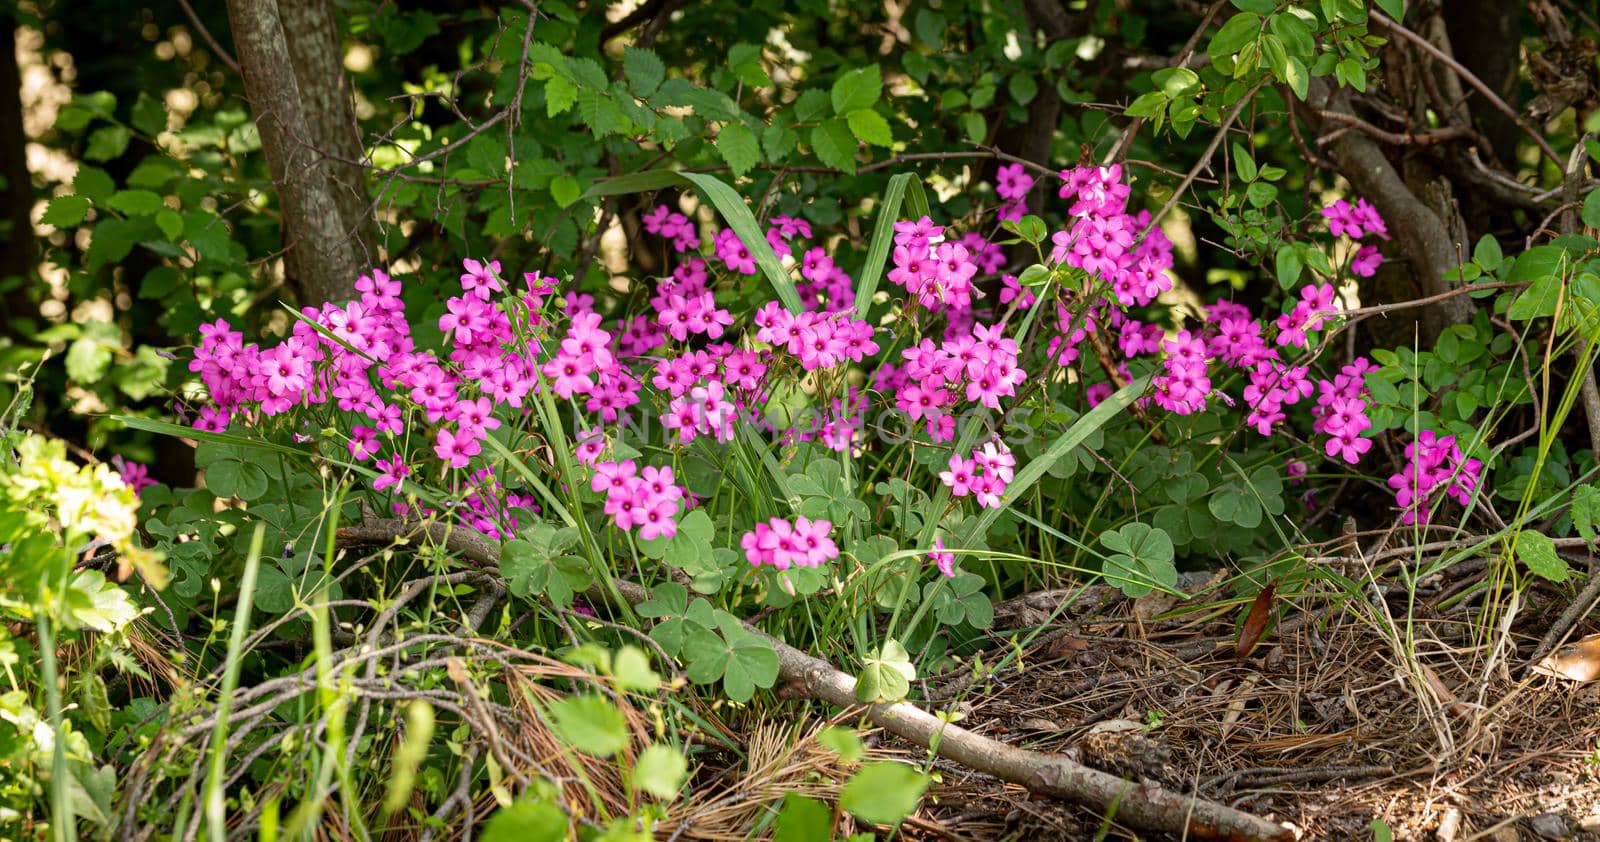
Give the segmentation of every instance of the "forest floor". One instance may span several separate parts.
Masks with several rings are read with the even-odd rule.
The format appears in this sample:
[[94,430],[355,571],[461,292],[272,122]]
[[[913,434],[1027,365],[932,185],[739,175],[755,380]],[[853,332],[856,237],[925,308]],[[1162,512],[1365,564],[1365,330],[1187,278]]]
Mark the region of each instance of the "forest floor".
[[[1077,597],[1023,653],[1022,667],[963,688],[953,699],[964,727],[1033,750],[1073,753],[1087,764],[1136,780],[1147,779],[1295,826],[1305,839],[1374,839],[1373,820],[1382,821],[1397,839],[1461,840],[1600,839],[1600,681],[1577,681],[1529,668],[1542,636],[1573,597],[1536,588],[1522,607],[1484,605],[1489,568],[1458,574],[1420,582],[1407,624],[1409,594],[1401,587],[1363,599],[1301,594],[1243,659],[1236,650],[1252,602],[1223,603],[1215,592],[1178,604],[1160,594],[1131,601],[1108,589],[1038,594],[1002,606],[1001,622],[1017,627],[1041,624],[1069,595]],[[941,763],[942,774],[924,811],[929,839],[1052,839],[1137,838],[1105,818]],[[1590,647],[1557,649],[1558,666],[1578,672],[1600,660],[1600,638]],[[1600,614],[1592,612],[1567,635],[1571,641],[1600,630]]]
[[[1133,781],[1149,780],[1294,826],[1302,840],[1342,840],[1398,839],[1505,842],[1542,839],[1600,840],[1600,680],[1578,681],[1531,669],[1542,638],[1573,595],[1537,586],[1520,606],[1484,604],[1492,567],[1467,563],[1418,584],[1414,597],[1401,587],[1356,598],[1334,592],[1278,596],[1283,624],[1266,630],[1243,658],[1236,649],[1254,601],[1222,594],[1220,581],[1186,573],[1189,601],[1155,595],[1133,601],[1104,586],[1032,594],[997,606],[996,648],[983,659],[993,665],[1011,649],[997,636],[1002,629],[1043,628],[1010,665],[979,682],[968,671],[936,677],[926,684],[932,709],[952,712],[962,726],[1017,746],[1068,755]],[[1098,813],[1046,798],[940,759],[929,796],[902,828],[904,838],[934,840],[1149,839]],[[753,819],[786,791],[830,799],[837,794],[837,757],[805,737],[828,722],[767,722],[744,735],[745,773],[719,775],[712,792],[699,791],[682,838],[746,839]],[[870,742],[872,754],[921,761],[926,753],[875,731]],[[1600,630],[1600,612],[1592,611],[1563,637],[1570,642]],[[1557,657],[1589,652],[1600,675],[1599,636],[1591,649],[1563,647]],[[843,817],[839,832],[870,830]],[[847,713],[837,724],[859,724]]]

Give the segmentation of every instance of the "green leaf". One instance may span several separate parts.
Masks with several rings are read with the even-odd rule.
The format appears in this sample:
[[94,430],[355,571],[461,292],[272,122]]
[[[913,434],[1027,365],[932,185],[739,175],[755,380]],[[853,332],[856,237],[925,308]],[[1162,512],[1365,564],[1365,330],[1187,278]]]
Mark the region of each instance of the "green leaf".
[[987,139],[988,125],[985,116],[980,111],[971,111],[962,116],[962,123],[967,139],[974,143],[982,143]]
[[652,669],[649,655],[637,646],[625,645],[617,652],[612,664],[611,673],[618,687],[624,690],[638,692],[653,692],[660,688],[661,676]]
[[1590,228],[1600,228],[1600,190],[1590,191],[1585,199],[1582,209],[1581,216],[1583,223]]
[[115,183],[108,173],[101,169],[84,165],[80,165],[73,181],[73,189],[75,194],[96,203],[104,201],[112,195],[116,188]]
[[865,748],[857,732],[849,728],[840,726],[828,726],[821,731],[817,737],[819,744],[833,751],[846,761],[858,761],[865,757]]
[[830,104],[828,95],[819,89],[808,89],[799,96],[794,103],[793,108],[796,121],[809,123],[817,121],[827,116],[827,110]]
[[753,168],[760,160],[759,144],[755,135],[742,123],[725,123],[716,137],[716,147],[735,177],[743,176]]
[[653,744],[643,750],[635,762],[631,779],[633,787],[648,793],[662,800],[671,800],[677,798],[688,771],[688,763],[683,755],[668,746]]
[[847,120],[848,126],[855,137],[865,143],[890,148],[894,143],[890,126],[883,116],[870,109],[861,109],[849,113]]
[[268,489],[268,479],[264,470],[257,463],[232,460],[223,460],[208,466],[205,470],[204,476],[206,487],[218,496],[223,498],[234,497],[247,501],[258,499],[264,495]]
[[560,207],[565,208],[570,206],[581,198],[583,191],[581,186],[577,179],[570,175],[562,175],[551,181],[550,190],[552,197]]
[[86,217],[90,202],[85,198],[77,195],[55,197],[50,200],[46,210],[41,219],[42,223],[61,228],[71,228],[80,224]]
[[1596,525],[1600,523],[1600,490],[1591,485],[1581,485],[1574,490],[1570,513],[1574,528],[1586,541],[1593,543],[1596,537]]
[[1553,541],[1547,535],[1531,530],[1521,531],[1515,540],[1516,554],[1532,573],[1549,581],[1558,582],[1566,581],[1570,574],[1570,569],[1566,562],[1558,555]]
[[931,779],[913,767],[902,763],[883,761],[864,765],[846,784],[840,794],[840,806],[862,820],[880,825],[896,825],[915,810]]
[[481,839],[485,842],[564,842],[568,839],[569,817],[559,806],[548,801],[522,801],[496,811],[485,825]]
[[154,136],[165,130],[167,125],[167,113],[162,101],[151,97],[148,93],[141,91],[132,111],[131,122],[134,128],[147,135]]
[[855,694],[858,700],[870,704],[890,703],[900,701],[908,695],[911,681],[915,679],[916,671],[904,646],[894,639],[889,639],[880,647],[869,652],[863,659],[864,665],[855,687]]
[[1391,19],[1397,22],[1403,21],[1405,14],[1405,0],[1373,0]]
[[856,170],[857,141],[846,120],[834,118],[819,124],[810,131],[810,142],[814,153],[824,165],[853,175]]
[[585,753],[600,757],[610,757],[626,747],[628,740],[626,722],[623,715],[611,701],[594,693],[573,696],[551,703],[549,707],[554,729],[569,745]]
[[96,161],[106,161],[119,157],[125,150],[131,138],[131,132],[123,126],[114,125],[100,127],[90,134],[87,146],[83,154],[86,159]]
[[1269,21],[1269,27],[1273,33],[1279,37],[1290,54],[1301,59],[1313,59],[1315,52],[1315,43],[1311,28],[1293,12],[1286,11],[1272,16]]
[[640,98],[648,98],[659,88],[665,78],[666,70],[662,61],[652,50],[631,46],[624,49],[623,66],[630,90]]
[[876,210],[877,216],[865,263],[858,276],[854,305],[857,319],[864,319],[871,304],[893,241],[893,226],[900,218],[900,208],[908,186],[919,177],[912,173],[901,173],[891,177],[882,201]]
[[169,241],[177,242],[181,239],[184,229],[184,222],[182,216],[177,212],[169,208],[164,207],[156,212],[155,222]]
[[1024,72],[1014,74],[1009,77],[1007,85],[1008,91],[1013,101],[1020,105],[1026,105],[1034,99],[1038,92],[1038,84],[1030,73]]
[[554,76],[546,81],[545,86],[546,106],[547,116],[554,117],[568,110],[576,103],[578,92],[577,87],[564,77]]
[[883,86],[881,71],[877,63],[865,67],[854,69],[840,76],[834,83],[830,92],[830,98],[835,114],[841,116],[860,109],[869,108],[877,102],[882,94]]
[[1168,105],[1169,99],[1162,91],[1152,91],[1144,94],[1135,99],[1124,111],[1128,116],[1150,118],[1154,118],[1163,113]]
[[811,842],[830,838],[833,829],[832,812],[827,805],[816,799],[790,792],[786,794],[776,820],[777,827],[772,842]]
[[1290,57],[1284,73],[1285,80],[1290,86],[1298,99],[1304,101],[1308,95],[1309,87],[1309,72],[1301,59],[1297,57]]
[[1228,19],[1213,37],[1207,49],[1209,55],[1216,61],[1234,56],[1248,43],[1254,40],[1260,31],[1262,19],[1260,15],[1250,12],[1241,12]]
[[1175,67],[1160,69],[1152,74],[1152,80],[1161,93],[1171,100],[1192,94],[1198,91],[1200,84],[1200,77],[1196,72],[1184,67]]
[[1503,252],[1499,243],[1493,234],[1485,234],[1474,247],[1473,260],[1481,265],[1486,271],[1496,271],[1504,261]]
[[684,172],[681,177],[693,183],[715,207],[749,250],[787,309],[796,314],[804,308],[793,281],[776,257],[744,199],[726,183],[708,174]]
[[779,666],[778,657],[770,642],[746,630],[737,619],[723,612],[714,612],[714,622],[721,634],[691,620],[684,642],[683,655],[689,663],[687,673],[691,680],[704,684],[721,678],[725,692],[734,702],[750,701],[756,688],[770,688],[776,681]]
[[1234,142],[1231,148],[1235,170],[1241,179],[1247,182],[1255,181],[1259,173],[1257,165],[1251,152],[1244,146],[1238,142]]
[[1103,573],[1108,582],[1118,586],[1129,597],[1143,596],[1158,588],[1167,592],[1175,588],[1178,574],[1173,563],[1174,547],[1171,539],[1163,529],[1136,522],[1124,525],[1121,529],[1108,531],[1100,536],[1100,542],[1115,553],[1104,562]]
[[1276,251],[1276,276],[1281,288],[1290,289],[1298,282],[1303,270],[1303,264],[1300,254],[1299,247],[1292,243],[1282,243]]
[[748,87],[772,87],[772,81],[762,64],[762,48],[759,44],[741,43],[732,46],[729,50],[728,65],[736,77]]
[[146,190],[122,190],[114,194],[106,203],[108,207],[128,215],[150,215],[165,208],[160,196],[153,192]]

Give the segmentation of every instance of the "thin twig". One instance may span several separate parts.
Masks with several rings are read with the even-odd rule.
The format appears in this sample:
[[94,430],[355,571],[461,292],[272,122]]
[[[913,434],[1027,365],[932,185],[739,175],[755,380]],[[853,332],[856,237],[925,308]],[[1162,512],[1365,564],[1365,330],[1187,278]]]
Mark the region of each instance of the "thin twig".
[[1369,17],[1380,26],[1411,42],[1450,68],[1456,75],[1469,84],[1534,140],[1544,154],[1558,167],[1564,165],[1562,159],[1542,136],[1521,114],[1511,107],[1486,84],[1482,80],[1452,57],[1426,39],[1378,11],[1372,10]]

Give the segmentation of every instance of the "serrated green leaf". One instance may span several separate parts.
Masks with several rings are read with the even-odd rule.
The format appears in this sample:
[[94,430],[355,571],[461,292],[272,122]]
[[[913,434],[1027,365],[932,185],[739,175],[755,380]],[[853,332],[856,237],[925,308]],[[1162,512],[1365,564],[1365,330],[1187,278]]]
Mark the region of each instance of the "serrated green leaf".
[[872,107],[880,98],[883,88],[881,71],[878,65],[874,64],[865,67],[857,68],[841,75],[834,83],[830,91],[830,98],[835,115],[842,116],[854,111]]
[[743,123],[726,123],[719,132],[716,139],[716,147],[734,175],[738,177],[745,175],[760,161],[760,148],[756,137]]
[[890,126],[883,116],[870,109],[862,109],[850,113],[847,117],[847,124],[856,138],[865,143],[883,147],[891,147],[894,142]]
[[123,190],[116,193],[108,199],[106,203],[108,207],[128,215],[150,215],[165,208],[160,196],[153,192],[146,190]]
[[835,118],[826,121],[811,129],[810,142],[814,153],[823,164],[853,175],[856,169],[857,141],[847,122],[842,119]]
[[61,228],[71,228],[77,226],[85,219],[89,206],[89,201],[82,196],[70,195],[56,197],[51,199],[41,219],[42,223]]
[[665,79],[666,69],[661,59],[651,50],[628,45],[624,50],[623,65],[630,90],[640,98],[648,98],[657,90]]
[[86,159],[96,161],[106,161],[119,157],[126,149],[131,138],[131,132],[123,126],[114,125],[100,127],[90,134],[87,146],[83,154]]

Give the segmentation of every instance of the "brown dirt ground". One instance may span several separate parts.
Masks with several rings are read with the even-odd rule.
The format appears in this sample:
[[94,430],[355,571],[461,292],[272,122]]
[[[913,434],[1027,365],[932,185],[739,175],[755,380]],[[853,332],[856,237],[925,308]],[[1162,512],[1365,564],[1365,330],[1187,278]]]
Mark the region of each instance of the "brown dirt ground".
[[[1249,603],[1220,604],[1217,595],[1176,606],[1151,598],[1133,602],[1099,588],[1080,595],[1025,651],[1020,666],[966,686],[932,683],[929,694],[960,714],[962,726],[1031,749],[1074,754],[1087,764],[1138,780],[1145,778],[1293,825],[1304,839],[1373,839],[1370,821],[1383,820],[1397,839],[1488,840],[1547,839],[1600,840],[1600,680],[1585,683],[1529,673],[1528,660],[1550,623],[1571,600],[1571,593],[1535,590],[1506,627],[1506,604],[1487,621],[1481,593],[1449,611],[1434,606],[1483,582],[1481,571],[1471,582],[1441,578],[1422,584],[1409,630],[1404,590],[1363,601],[1304,594],[1281,600],[1283,627],[1268,631],[1248,657],[1236,658],[1237,626]],[[1058,802],[1032,798],[1027,791],[940,761],[938,781],[906,836],[933,839],[1147,839],[1098,814]],[[1014,628],[1040,625],[1064,598],[1056,591],[1001,605],[1000,624]],[[1600,630],[1600,612],[1591,612],[1570,638]]]

